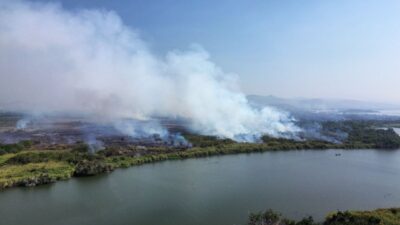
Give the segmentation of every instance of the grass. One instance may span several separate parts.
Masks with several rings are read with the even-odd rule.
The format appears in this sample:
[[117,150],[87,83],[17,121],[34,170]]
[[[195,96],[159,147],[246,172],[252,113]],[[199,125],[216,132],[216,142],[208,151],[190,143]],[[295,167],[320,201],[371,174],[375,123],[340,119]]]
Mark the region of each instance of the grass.
[[0,155],[0,166],[5,165],[8,160],[16,155],[17,154],[11,153],[7,154]]
[[74,170],[73,166],[65,162],[59,162],[49,161],[51,162],[37,163],[30,163],[22,165],[4,165],[0,167],[0,188],[4,188],[23,185],[24,186],[30,186],[26,184],[37,185],[35,184],[48,183],[58,180],[66,179],[70,178]]

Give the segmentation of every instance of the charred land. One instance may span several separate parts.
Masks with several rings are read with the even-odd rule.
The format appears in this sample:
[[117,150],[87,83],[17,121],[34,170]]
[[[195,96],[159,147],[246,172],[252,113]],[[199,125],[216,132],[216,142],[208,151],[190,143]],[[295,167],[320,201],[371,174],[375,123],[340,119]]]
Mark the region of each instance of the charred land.
[[75,176],[90,176],[111,171],[116,168],[137,165],[165,160],[182,159],[217,155],[284,150],[328,149],[395,149],[400,148],[400,136],[390,127],[397,127],[400,121],[394,120],[387,121],[377,120],[361,120],[327,121],[318,123],[318,130],[310,128],[310,124],[315,127],[315,122],[305,121],[298,125],[305,128],[295,138],[278,138],[265,135],[261,137],[259,141],[252,143],[242,143],[229,139],[196,134],[185,129],[181,122],[169,120],[160,120],[160,124],[169,131],[164,135],[157,134],[151,135],[139,134],[135,136],[126,135],[116,130],[112,127],[69,118],[45,119],[27,121],[23,127],[19,127],[23,116],[14,114],[3,114],[0,118],[0,187],[5,188],[17,186],[32,186],[49,183]]

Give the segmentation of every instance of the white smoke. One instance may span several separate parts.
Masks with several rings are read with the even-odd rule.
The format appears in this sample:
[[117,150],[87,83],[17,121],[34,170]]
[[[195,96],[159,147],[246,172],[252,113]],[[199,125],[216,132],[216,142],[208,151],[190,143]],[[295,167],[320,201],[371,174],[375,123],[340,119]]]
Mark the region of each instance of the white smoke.
[[150,120],[150,121],[125,120],[120,120],[118,121],[114,121],[113,124],[116,129],[122,133],[128,135],[136,137],[147,137],[153,134],[157,134],[161,137],[165,137],[169,134],[166,128],[162,127],[157,121]]
[[29,123],[31,122],[30,119],[26,118],[21,118],[23,119],[18,120],[16,124],[16,129],[21,130],[26,129]]
[[105,149],[104,144],[103,142],[97,139],[96,138],[94,135],[90,134],[84,138],[84,140],[87,145],[89,149],[88,149],[90,153],[94,153],[101,150]]
[[58,4],[0,0],[0,105],[7,109],[46,112],[63,112],[82,113],[93,116],[107,118],[148,119],[156,116],[184,118],[190,121],[190,129],[203,134],[214,135],[245,141],[249,141],[262,134],[277,136],[298,131],[289,115],[271,108],[255,109],[250,107],[244,94],[239,91],[235,76],[225,73],[210,60],[207,52],[198,46],[193,46],[187,51],[171,51],[164,57],[158,57],[151,53],[144,42],[135,31],[124,25],[119,17],[113,11],[92,10],[67,11]]

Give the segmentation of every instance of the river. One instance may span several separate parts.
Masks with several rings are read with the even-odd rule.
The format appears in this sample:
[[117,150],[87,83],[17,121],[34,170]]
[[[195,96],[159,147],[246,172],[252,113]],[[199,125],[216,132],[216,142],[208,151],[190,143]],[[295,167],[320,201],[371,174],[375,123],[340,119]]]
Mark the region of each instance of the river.
[[31,188],[15,188],[0,192],[0,217],[1,224],[11,225],[40,224],[124,225],[128,224],[147,225],[222,225],[245,224],[248,213],[271,208],[278,211],[291,218],[300,218],[310,214],[320,221],[327,212],[339,209],[372,209],[382,207],[400,206],[400,151],[370,150],[309,150],[307,151],[285,151],[219,156],[207,158],[169,161],[117,170],[110,174],[86,178],[75,178],[53,184]]

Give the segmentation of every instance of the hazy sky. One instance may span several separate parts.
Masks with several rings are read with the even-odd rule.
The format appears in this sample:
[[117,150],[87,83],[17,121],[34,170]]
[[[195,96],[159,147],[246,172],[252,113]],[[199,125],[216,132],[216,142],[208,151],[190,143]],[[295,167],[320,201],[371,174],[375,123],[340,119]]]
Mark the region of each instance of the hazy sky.
[[225,0],[215,1],[206,0],[192,1],[155,1],[139,0],[135,1],[113,0],[61,0],[62,5],[68,9],[85,8],[98,8],[114,11],[121,16],[124,23],[136,29],[156,53],[162,54],[174,49],[187,49],[193,42],[202,45],[211,55],[211,59],[225,71],[238,74],[243,91],[250,94],[276,95],[286,97],[346,98],[400,103],[400,7],[400,1],[337,0],[333,1],[232,1]]

